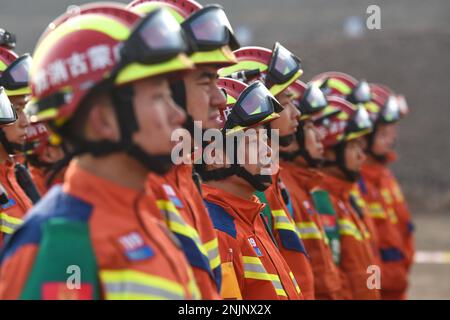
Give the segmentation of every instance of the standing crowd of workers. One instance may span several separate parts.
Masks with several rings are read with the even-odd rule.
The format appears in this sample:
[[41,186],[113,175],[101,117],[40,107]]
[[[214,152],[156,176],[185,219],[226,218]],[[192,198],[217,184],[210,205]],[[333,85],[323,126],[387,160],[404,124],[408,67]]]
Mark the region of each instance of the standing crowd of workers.
[[[128,4],[98,2],[82,5],[51,22],[38,41],[33,56],[15,54],[15,35],[0,29],[0,257],[0,299],[253,299],[294,300],[311,299],[405,299],[414,252],[412,220],[398,183],[388,166],[394,161],[397,123],[409,113],[405,98],[384,85],[356,79],[342,72],[323,72],[305,83],[299,80],[303,73],[301,60],[278,42],[270,49],[255,46],[241,47],[221,5],[202,5],[192,0],[135,0]],[[214,144],[213,138],[191,148],[180,157],[191,160],[174,165],[172,134],[184,127],[184,135],[194,137],[194,132],[219,132],[225,143],[213,153],[200,152]],[[80,279],[73,285],[67,280],[79,270]],[[281,161],[263,162],[264,156]],[[210,162],[212,157],[230,161]],[[238,140],[235,136],[252,132]],[[244,162],[236,161],[243,154]],[[248,161],[257,154],[257,161]]]

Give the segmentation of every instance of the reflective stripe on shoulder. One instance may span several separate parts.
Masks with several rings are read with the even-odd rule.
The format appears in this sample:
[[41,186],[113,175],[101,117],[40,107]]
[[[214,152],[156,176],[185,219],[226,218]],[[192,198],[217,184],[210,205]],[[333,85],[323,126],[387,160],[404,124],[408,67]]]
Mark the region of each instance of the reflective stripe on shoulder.
[[7,234],[11,234],[22,224],[23,220],[15,217],[10,216],[4,212],[0,213],[0,231]]
[[185,222],[185,221],[181,216],[174,204],[170,201],[164,200],[158,200],[157,203],[158,208],[162,211],[163,215],[168,219],[169,229],[176,233],[179,233],[193,240],[197,246],[200,252],[206,257],[208,257],[208,254],[200,240],[197,230]]
[[323,235],[319,229],[315,222],[309,221],[311,222],[302,222],[296,223],[297,229],[301,239],[316,239],[320,240],[323,239]]
[[210,263],[210,266],[212,270],[213,270],[220,266],[221,262],[218,244],[218,239],[216,238],[204,244],[204,248],[206,249]]

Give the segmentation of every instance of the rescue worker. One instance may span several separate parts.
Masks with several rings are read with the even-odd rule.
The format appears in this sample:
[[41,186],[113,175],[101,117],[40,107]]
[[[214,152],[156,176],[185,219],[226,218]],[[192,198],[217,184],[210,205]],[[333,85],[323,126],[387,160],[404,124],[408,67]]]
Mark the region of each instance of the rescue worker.
[[[406,259],[403,241],[396,227],[397,219],[395,210],[386,203],[392,202],[392,196],[386,187],[380,186],[380,169],[370,168],[365,164],[363,179],[359,181],[360,190],[354,189],[353,195],[361,207],[365,207],[368,214],[364,216],[366,224],[371,231],[373,242],[381,268],[381,293],[383,299],[397,299],[403,297],[407,286],[407,271],[405,267]],[[336,72],[327,72],[315,77],[315,79],[326,79],[321,86],[331,94],[344,96],[350,101],[363,103],[370,112],[376,130],[366,137],[370,147],[366,148],[369,163],[374,156],[372,150],[373,138],[376,134],[380,107],[388,106],[382,110],[387,115],[386,121],[395,122],[400,116],[400,109],[397,103],[397,99],[392,92],[392,99],[387,90],[377,86],[370,85],[364,81],[359,82],[347,74]]]
[[332,116],[340,110],[333,106],[333,98],[329,102],[318,86],[313,83],[307,85],[300,81],[296,81],[290,87],[294,95],[294,102],[301,112],[296,139],[287,147],[281,147],[280,155],[281,177],[289,191],[293,212],[293,216],[297,229],[310,257],[314,278],[315,297],[320,300],[343,299],[350,297],[347,284],[342,281],[340,272],[333,259],[333,252],[326,233],[334,231],[327,229],[327,215],[321,216],[317,211],[315,201],[315,189],[323,176],[316,170],[323,159],[323,148],[320,136],[313,123]]
[[[271,183],[272,165],[270,161],[271,151],[267,143],[264,125],[278,118],[282,107],[259,80],[249,86],[234,79],[222,79],[219,84],[227,91],[229,108],[223,110],[224,128],[222,132],[225,139],[225,147],[220,155],[220,149],[215,151],[215,155],[219,154],[220,163],[214,162],[206,166],[205,170],[201,172],[203,180],[203,195],[219,239],[219,249],[222,261],[223,278],[222,293],[223,299],[271,299],[275,300],[298,299],[303,297],[294,275],[277,248],[277,242],[271,235],[270,228],[261,215],[265,205],[254,195],[255,190],[264,191]],[[250,160],[251,155],[258,155],[254,162]]]
[[[340,72],[324,72],[314,77],[312,81],[319,85],[322,91],[329,96],[336,96],[344,99],[355,105],[360,104],[365,106],[371,101],[372,96],[369,84],[366,80],[359,80],[347,74]],[[381,264],[380,260],[378,234],[374,222],[370,215],[370,211],[362,197],[357,186],[350,192],[353,198],[358,207],[363,209],[361,217],[367,228],[370,234],[370,240],[374,253],[377,264]],[[356,175],[361,176],[358,172]]]
[[324,165],[321,170],[323,174],[318,191],[322,189],[328,192],[316,194],[316,207],[322,215],[328,215],[326,219],[322,219],[327,229],[330,243],[339,250],[336,255],[336,262],[343,275],[344,281],[349,284],[352,299],[379,299],[379,266],[372,243],[370,239],[371,235],[364,221],[364,208],[359,206],[351,192],[356,186],[362,164],[365,160],[363,146],[364,136],[371,132],[372,126],[368,113],[361,104],[356,107],[342,98],[333,97],[334,105],[339,108],[341,112],[315,124],[323,137],[322,141],[324,148]]
[[25,162],[32,178],[40,194],[44,196],[52,185],[62,183],[63,179],[63,171],[58,176],[58,178],[51,182],[51,185],[48,184],[49,174],[52,166],[64,157],[64,153],[63,148],[59,145],[53,144],[49,141],[53,138],[46,125],[43,123],[37,123],[35,124],[30,124],[26,129],[26,138],[24,146]]
[[26,128],[28,124],[27,118],[23,110],[29,98],[30,90],[28,86],[28,71],[31,65],[31,57],[28,55],[24,55],[19,58],[15,52],[0,46],[0,86],[4,87],[6,92],[17,115],[17,121],[11,125],[0,129],[0,183],[5,190],[9,200],[7,204],[2,204],[0,243],[2,243],[5,236],[11,234],[22,222],[23,217],[27,211],[31,208],[32,203],[25,190],[23,190],[15,174],[17,164],[22,163],[22,149],[26,134]]
[[[191,50],[191,57],[197,68],[188,72],[180,79],[171,83],[171,87],[174,99],[179,106],[187,113],[187,120],[184,126],[193,141],[195,127],[200,133],[209,128],[220,128],[220,123],[216,120],[219,116],[219,108],[225,108],[226,100],[222,92],[217,86],[217,72],[219,68],[236,63],[236,59],[232,51],[239,47],[223,8],[217,5],[210,5],[203,7],[193,0],[171,1],[137,0],[127,5],[131,10],[143,14],[147,14],[159,7],[167,8],[182,26],[194,47]],[[217,236],[202,199],[199,179],[191,163],[189,161],[177,165],[165,176],[150,175],[149,185],[158,199],[158,205],[169,227],[179,239],[190,263],[193,268],[196,279],[204,299],[219,299],[221,275]],[[197,128],[194,123],[200,124],[202,128]],[[199,37],[199,27],[201,31],[201,37]],[[190,159],[191,155],[183,155]]]
[[[403,198],[393,175],[386,165],[389,160],[388,156],[393,150],[395,139],[395,127],[401,116],[400,108],[397,98],[392,91],[377,85],[371,85],[373,102],[366,105],[375,125],[374,130],[367,138],[367,159],[362,170],[362,177],[359,184],[361,193],[369,208],[370,215],[374,222],[378,233],[378,243],[382,264],[382,280],[381,295],[383,299],[405,299],[408,282],[408,270],[412,257],[408,256],[407,247],[411,248],[411,244],[407,242],[407,226],[410,222],[409,212],[404,210],[402,204],[398,205],[398,198]],[[399,223],[402,216],[402,227],[398,227]],[[407,215],[401,215],[404,211]]]
[[[271,50],[260,47],[245,47],[235,51],[239,64],[220,70],[220,74],[232,78],[241,78],[250,84],[257,79],[262,80],[279,102],[283,105],[284,109],[278,118],[266,126],[278,135],[279,146],[287,146],[292,142],[298,125],[299,112],[292,102],[292,96],[289,86],[303,74],[300,59],[277,42]],[[289,195],[280,178],[278,168],[272,176],[272,184],[264,191],[255,192],[259,199],[266,204],[264,215],[282,254],[292,271],[302,289],[304,299],[314,299],[314,279],[309,257],[301,240],[298,235],[288,207],[290,202]],[[278,152],[277,147],[273,152]]]
[[[28,213],[26,221],[11,237],[1,254],[0,287],[0,299],[184,299],[201,298],[190,267],[172,234],[150,211],[158,211],[156,200],[150,191],[145,191],[146,177],[150,171],[163,174],[170,170],[171,132],[180,127],[184,120],[184,115],[171,98],[168,82],[168,75],[190,69],[194,65],[184,53],[187,46],[181,28],[168,12],[160,9],[142,19],[136,14],[118,5],[114,8],[99,4],[91,10],[63,16],[40,40],[34,52],[35,61],[30,76],[33,102],[31,122],[47,121],[49,125],[72,148],[67,158],[73,158],[66,173],[63,187],[56,186]],[[82,271],[81,288],[74,290],[67,286],[67,270],[75,266]]]

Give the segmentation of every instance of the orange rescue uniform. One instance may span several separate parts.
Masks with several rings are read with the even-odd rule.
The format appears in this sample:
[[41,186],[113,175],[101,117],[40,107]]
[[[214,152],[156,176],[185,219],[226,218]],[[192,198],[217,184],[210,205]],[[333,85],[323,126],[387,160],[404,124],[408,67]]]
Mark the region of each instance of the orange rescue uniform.
[[[72,162],[67,171],[64,185],[54,187],[30,212],[27,219],[13,235],[2,253],[0,276],[0,299],[13,299],[33,297],[37,299],[62,299],[75,298],[92,299],[96,297],[102,299],[185,299],[200,298],[200,293],[195,283],[191,269],[172,233],[150,212],[158,212],[155,199],[151,192],[138,191],[121,186],[92,174]],[[80,290],[67,290],[66,281],[56,283],[53,275],[47,272],[56,265],[64,266],[63,273],[68,266],[81,264],[91,251],[94,259],[89,268],[82,270],[82,281]],[[76,238],[61,244],[67,233],[78,232],[85,230],[86,236],[77,233]],[[53,252],[52,261],[42,254],[46,249]],[[74,254],[82,243],[87,243],[82,254]],[[90,283],[83,283],[91,273],[94,280]],[[53,249],[61,245],[64,250],[58,251],[56,257]],[[65,225],[70,232],[60,232]],[[30,278],[35,280],[29,283]]]
[[408,266],[405,242],[397,225],[400,221],[397,217],[393,193],[391,189],[391,181],[390,174],[385,166],[380,163],[374,162],[364,164],[362,172],[362,178],[360,184],[361,193],[368,207],[370,216],[376,228],[378,236],[378,248],[381,259],[382,270],[381,293],[383,299],[404,299],[408,284]]
[[309,256],[299,235],[289,211],[283,199],[282,192],[280,186],[280,173],[281,169],[276,174],[272,176],[272,184],[264,193],[265,201],[261,201],[267,203],[270,211],[272,222],[271,229],[276,240],[280,251],[293,273],[301,289],[303,296],[306,300],[311,300],[315,299],[314,284],[314,276]]
[[170,230],[175,234],[182,244],[185,254],[193,269],[196,280],[202,294],[202,298],[207,300],[216,299],[220,299],[221,272],[220,267],[220,259],[217,236],[202,198],[192,178],[192,166],[186,165],[177,165],[168,174],[163,177],[157,176],[153,174],[149,176],[148,185],[157,198],[157,204],[162,214],[158,217],[164,219]]
[[210,215],[218,235],[223,274],[222,295],[223,299],[266,300],[282,300],[291,299],[295,300],[304,298],[292,272],[267,231],[261,215],[264,206],[255,195],[251,200],[247,200],[208,185],[203,185],[203,195]]
[[5,236],[12,234],[14,230],[18,228],[22,222],[23,218],[28,210],[32,207],[32,203],[26,194],[17,182],[14,171],[14,163],[7,161],[0,165],[0,182],[7,194],[8,198],[8,203],[1,205],[0,222],[0,245],[2,245]]
[[361,214],[364,214],[360,207],[357,211],[354,206],[355,202],[351,195],[352,190],[355,188],[355,184],[345,180],[327,174],[323,174],[323,178],[319,186],[329,192],[330,198],[336,214],[340,240],[340,257],[339,267],[350,286],[352,298],[357,300],[374,299],[380,299],[380,294],[376,282],[369,289],[368,282],[369,277],[373,275],[372,268],[379,266],[373,248],[371,241],[371,236]]
[[299,166],[291,162],[281,161],[280,164],[283,169],[281,172],[281,176],[289,192],[294,214],[294,218],[297,229],[311,259],[312,269],[314,273],[314,282],[316,299],[326,300],[333,299],[344,299],[349,297],[349,293],[345,291],[339,270],[333,260],[333,256],[319,215],[314,205],[314,202],[311,196],[311,192],[320,182],[323,176],[319,173]]

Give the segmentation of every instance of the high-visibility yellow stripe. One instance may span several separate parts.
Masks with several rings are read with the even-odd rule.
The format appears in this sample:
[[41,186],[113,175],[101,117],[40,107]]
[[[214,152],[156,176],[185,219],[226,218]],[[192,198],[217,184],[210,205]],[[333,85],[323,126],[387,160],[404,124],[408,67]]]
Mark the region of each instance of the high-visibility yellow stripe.
[[296,289],[297,293],[301,293],[301,290],[292,272],[290,272],[290,276],[293,282]]
[[11,234],[22,224],[23,220],[19,218],[13,217],[3,212],[1,213],[0,214],[0,232],[2,232],[6,234]]
[[0,227],[0,232],[7,234],[11,234],[16,230],[9,227],[2,225]]
[[110,284],[111,286],[124,284],[124,292],[105,292],[108,298],[112,297],[116,298],[127,297],[134,294],[148,296],[149,299],[155,296],[151,294],[149,295],[144,293],[128,291],[128,286],[135,284],[144,288],[147,287],[151,290],[153,289],[158,290],[158,289],[171,295],[182,298],[185,297],[185,292],[183,286],[176,282],[159,276],[147,274],[136,270],[124,269],[126,270],[104,270],[100,271],[100,279],[105,283],[106,289]]
[[294,82],[303,75],[303,70],[298,70],[294,76],[286,82],[282,84],[273,85],[269,90],[272,94],[272,95],[276,96],[282,92],[286,89]]
[[383,189],[382,188],[381,193],[385,201],[388,205],[392,205],[393,203],[393,199],[391,194],[389,190],[387,189]]
[[189,282],[188,287],[191,295],[194,300],[201,300],[202,298],[201,292],[196,282],[192,269],[189,268],[188,271],[189,276],[191,280]]
[[278,296],[282,296],[287,297],[287,295],[285,291],[283,290],[285,289],[275,289],[276,292]]
[[171,201],[163,200],[157,200],[157,206],[160,210],[164,210],[169,212],[175,215],[185,223],[183,225],[179,222],[173,221],[169,219],[168,224],[169,222],[169,228],[174,232],[176,232],[192,239],[196,244],[199,250],[204,256],[208,257],[208,254],[206,250],[200,240],[200,238],[196,229],[184,222],[184,221],[175,205]]
[[339,231],[341,235],[353,236],[355,238],[360,241],[363,240],[362,236],[360,232],[354,223],[348,220],[344,219],[340,219],[338,222],[339,226]]
[[247,256],[243,256],[243,262],[246,263],[253,264],[262,265],[262,264],[261,260],[257,257]]
[[208,253],[208,257],[210,262],[210,266],[212,270],[216,269],[221,263],[221,260],[218,245],[218,239],[216,238],[208,242],[203,245],[206,250]]
[[296,224],[298,232],[299,235],[301,239],[319,239],[317,240],[323,239],[323,235],[316,224],[313,222],[300,222]]
[[218,248],[218,239],[216,238],[210,241],[205,243],[204,246],[207,251],[210,251],[215,249]]
[[385,219],[386,217],[385,211],[380,203],[374,202],[375,203],[370,203],[368,206],[369,211],[369,215],[373,218],[380,219]]
[[332,78],[330,78],[327,82],[327,86],[330,88],[335,89],[344,95],[347,95],[351,93],[351,88],[343,82],[339,80]]
[[9,223],[19,225],[24,221],[22,219],[10,216],[7,214],[3,212],[1,213],[0,214],[0,220],[4,220],[8,222]]
[[105,298],[108,300],[171,300],[170,298],[158,295],[142,294],[131,292],[121,292],[119,293],[105,293]]
[[296,232],[295,228],[291,223],[279,222],[275,222],[274,225],[275,229],[280,229],[289,230],[295,232]]
[[390,219],[391,223],[396,224],[398,223],[398,218],[393,208],[388,208],[388,215]]

